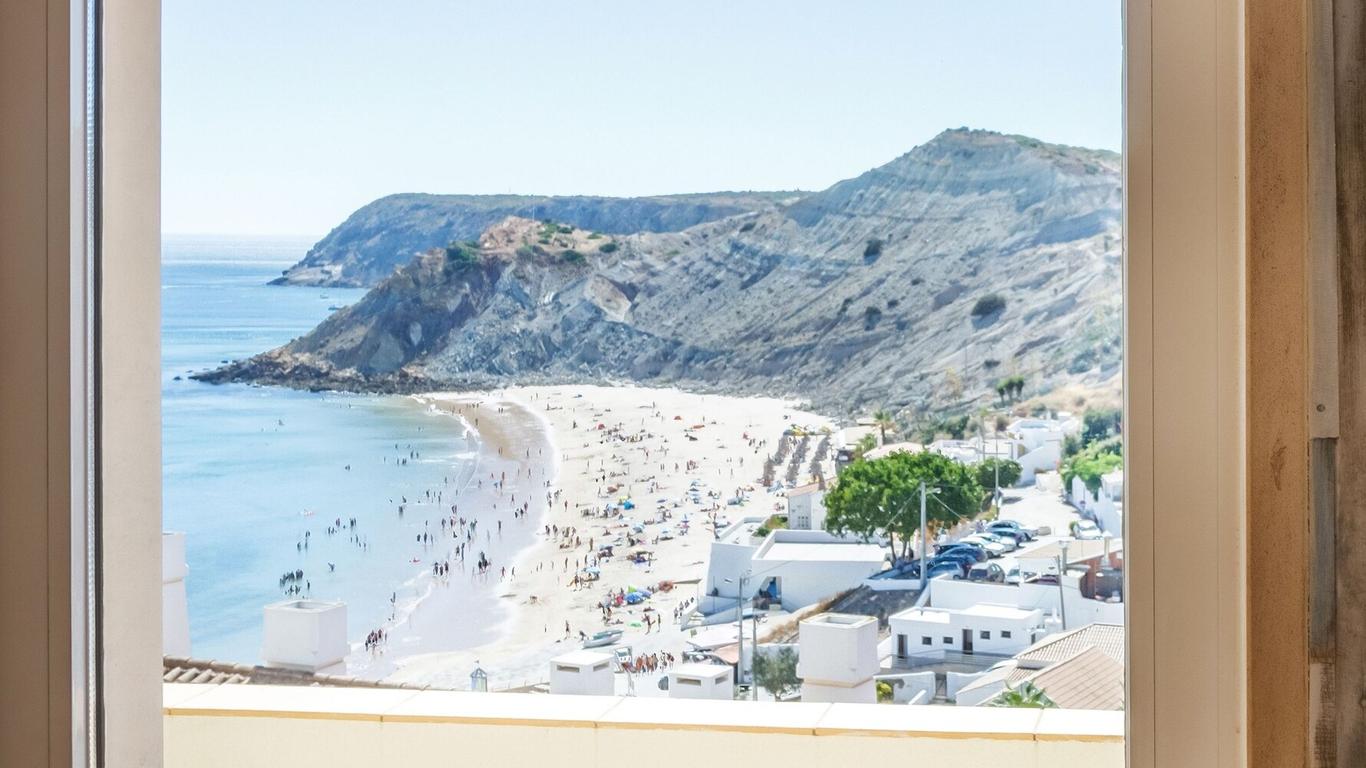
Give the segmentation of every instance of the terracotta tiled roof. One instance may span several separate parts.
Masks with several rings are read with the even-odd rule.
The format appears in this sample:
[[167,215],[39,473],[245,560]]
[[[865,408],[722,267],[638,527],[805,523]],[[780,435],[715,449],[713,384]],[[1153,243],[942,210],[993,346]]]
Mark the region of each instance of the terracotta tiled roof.
[[1043,691],[1058,707],[1063,709],[1124,710],[1124,665],[1096,646],[1092,646],[1072,657],[1036,672],[1025,679]]
[[1000,662],[974,681],[964,686],[960,692],[969,692],[989,686],[1002,685],[1014,687],[1043,671],[1075,657],[1088,650],[1094,649],[1111,659],[1119,666],[1121,681],[1124,656],[1124,626],[1109,624],[1091,624],[1044,638],[1017,654],[1012,659]]
[[163,657],[163,683],[223,684],[315,685],[337,687],[406,688],[420,689],[422,686],[366,680],[342,675],[318,674],[278,668],[173,657]]
[[1039,641],[1014,656],[1023,666],[1037,668],[1043,665],[1056,663],[1074,656],[1090,647],[1098,648],[1111,658],[1122,665],[1124,661],[1125,628],[1121,625],[1094,623],[1069,631],[1049,636]]

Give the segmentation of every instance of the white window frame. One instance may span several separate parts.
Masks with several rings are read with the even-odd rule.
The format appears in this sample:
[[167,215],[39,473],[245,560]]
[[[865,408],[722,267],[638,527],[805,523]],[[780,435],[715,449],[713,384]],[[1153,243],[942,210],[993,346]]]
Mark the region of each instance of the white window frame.
[[[1244,763],[1245,671],[1244,437],[1242,3],[1237,0],[1127,0],[1125,16],[1125,293],[1126,466],[1127,748],[1129,766],[1232,766]],[[158,764],[161,740],[157,568],[160,521],[160,451],[158,366],[159,252],[159,4],[145,0],[102,0],[102,221],[98,241],[102,260],[101,483],[104,751],[108,765]],[[89,573],[73,558],[73,584],[82,584]],[[67,2],[74,21],[83,18],[85,3]],[[84,667],[72,670],[75,689],[88,682]],[[90,374],[78,356],[72,381]],[[69,136],[66,125],[48,129],[61,138]],[[73,220],[84,198],[72,194]],[[80,298],[79,279],[73,277],[72,300]],[[82,340],[57,339],[66,348]],[[73,444],[84,438],[73,426]]]

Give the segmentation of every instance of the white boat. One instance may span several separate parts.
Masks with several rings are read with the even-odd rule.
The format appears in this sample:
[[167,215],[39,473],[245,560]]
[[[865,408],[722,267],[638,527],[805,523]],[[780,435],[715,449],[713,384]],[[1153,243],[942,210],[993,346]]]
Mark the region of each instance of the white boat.
[[623,635],[623,631],[618,629],[600,631],[588,637],[583,643],[583,648],[592,648],[612,645],[619,641]]

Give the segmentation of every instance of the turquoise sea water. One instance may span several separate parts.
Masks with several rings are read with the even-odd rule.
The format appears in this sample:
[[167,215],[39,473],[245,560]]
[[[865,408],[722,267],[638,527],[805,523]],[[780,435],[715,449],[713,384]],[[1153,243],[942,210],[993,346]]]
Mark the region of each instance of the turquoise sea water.
[[[333,307],[357,301],[363,290],[265,286],[265,282],[305,253],[310,240],[169,238],[163,243],[162,292],[163,527],[187,533],[188,594],[193,654],[197,657],[258,663],[262,606],[285,597],[278,581],[282,573],[302,569],[312,597],[347,601],[350,641],[361,642],[368,630],[384,625],[394,611],[391,596],[400,608],[424,592],[423,577],[449,547],[419,544],[420,533],[437,530],[441,513],[457,502],[463,512],[491,505],[473,479],[505,468],[457,418],[427,410],[409,398],[299,392],[280,388],[202,384],[187,374],[272,348],[313,328]],[[439,643],[447,648],[467,647],[489,639],[498,612],[491,586],[459,581],[461,614],[469,618]],[[510,532],[507,539],[490,543],[496,562],[527,543],[531,534]],[[340,534],[326,533],[338,517],[346,525]],[[401,517],[396,510],[404,496],[409,500]],[[441,505],[424,494],[441,492]]]

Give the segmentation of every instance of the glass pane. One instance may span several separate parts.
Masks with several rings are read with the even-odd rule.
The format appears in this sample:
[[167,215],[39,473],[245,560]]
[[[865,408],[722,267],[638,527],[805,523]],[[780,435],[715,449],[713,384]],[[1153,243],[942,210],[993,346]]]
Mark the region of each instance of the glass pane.
[[938,706],[1123,708],[1121,329],[1121,38],[1119,2],[752,3],[496,5],[331,3],[323,6],[251,1],[228,4],[167,3],[164,27],[163,397],[167,668],[286,682],[313,682],[318,674],[443,688]]

